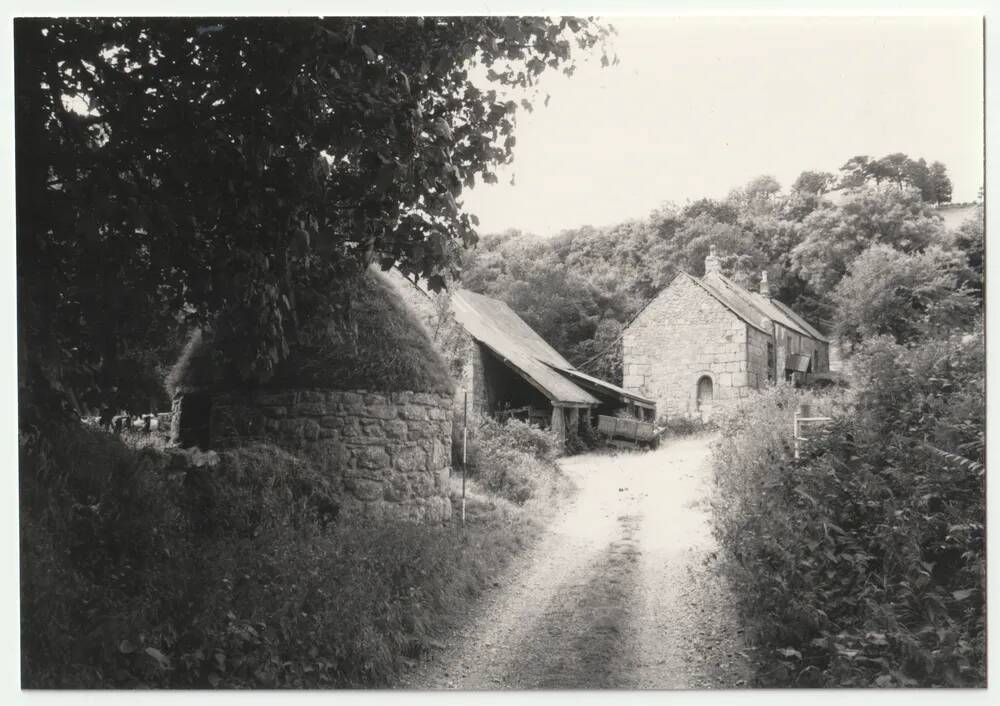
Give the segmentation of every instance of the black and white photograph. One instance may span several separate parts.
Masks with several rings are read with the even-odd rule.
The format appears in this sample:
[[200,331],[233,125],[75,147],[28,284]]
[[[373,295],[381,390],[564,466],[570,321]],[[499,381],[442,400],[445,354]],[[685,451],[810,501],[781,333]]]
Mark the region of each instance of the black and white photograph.
[[15,696],[58,690],[390,690],[400,702],[421,692],[856,690],[987,690],[986,303],[987,93],[990,17],[979,14],[727,14],[578,12],[522,14],[472,4],[457,13],[389,14],[334,4],[305,12],[277,6],[246,15],[136,6],[134,14],[54,13],[22,4],[8,20],[9,353],[8,649]]

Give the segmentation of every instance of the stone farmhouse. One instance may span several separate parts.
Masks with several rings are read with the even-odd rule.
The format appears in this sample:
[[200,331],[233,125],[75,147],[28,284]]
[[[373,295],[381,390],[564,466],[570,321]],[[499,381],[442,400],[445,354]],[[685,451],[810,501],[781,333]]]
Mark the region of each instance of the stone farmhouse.
[[722,274],[714,246],[705,261],[705,276],[699,279],[682,272],[629,323],[623,334],[624,389],[655,400],[661,418],[677,417],[709,419],[714,409],[747,395],[751,391],[773,383],[799,383],[809,374],[829,372],[831,344],[826,337],[788,307],[770,296],[767,273],[763,272],[758,293],[749,291]]

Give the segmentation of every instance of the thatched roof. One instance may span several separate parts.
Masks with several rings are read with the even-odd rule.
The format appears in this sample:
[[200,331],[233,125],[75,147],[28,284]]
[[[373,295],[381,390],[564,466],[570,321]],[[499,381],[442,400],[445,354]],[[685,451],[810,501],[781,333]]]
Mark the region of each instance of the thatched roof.
[[[434,347],[424,327],[380,272],[370,271],[353,280],[334,286],[331,296],[338,296],[349,290],[351,303],[348,317],[341,320],[331,317],[327,321],[313,322],[309,343],[293,344],[287,359],[278,366],[273,377],[257,386],[266,389],[304,389],[315,388],[344,390],[452,392],[453,384],[446,365]],[[195,330],[167,378],[167,387],[171,395],[196,391],[219,390],[242,385],[232,369],[222,369],[211,335]]]

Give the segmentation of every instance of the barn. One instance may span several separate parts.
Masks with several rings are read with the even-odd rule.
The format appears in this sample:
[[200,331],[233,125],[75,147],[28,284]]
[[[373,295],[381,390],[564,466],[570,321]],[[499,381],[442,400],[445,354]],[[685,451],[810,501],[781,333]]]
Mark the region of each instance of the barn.
[[758,292],[752,292],[723,275],[714,246],[705,261],[705,276],[700,279],[682,272],[629,323],[623,334],[624,389],[654,399],[661,416],[710,419],[714,410],[766,385],[778,383],[801,383],[810,375],[830,371],[830,340],[786,305],[771,297],[766,272],[762,273]]
[[650,398],[579,371],[552,347],[504,302],[460,288],[452,296],[452,313],[467,335],[460,385],[464,393],[468,393],[469,412],[496,417],[518,417],[557,431],[562,438],[576,429],[581,420],[590,424],[598,414],[619,414],[646,420],[654,420],[656,405]]
[[393,270],[388,276],[401,296],[420,316],[432,339],[448,362],[456,384],[455,414],[457,422],[467,413],[471,420],[481,415],[503,419],[513,417],[555,430],[564,438],[582,423],[594,423],[597,415],[614,415],[649,421],[655,419],[655,401],[643,395],[579,371],[550,345],[504,302],[466,289],[457,288],[438,294],[432,293]]

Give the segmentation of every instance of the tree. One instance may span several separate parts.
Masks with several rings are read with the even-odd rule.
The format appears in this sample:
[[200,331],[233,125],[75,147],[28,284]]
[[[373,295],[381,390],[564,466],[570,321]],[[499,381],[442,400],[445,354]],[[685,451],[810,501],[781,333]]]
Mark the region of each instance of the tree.
[[952,184],[944,164],[936,161],[930,165],[927,183],[927,197],[924,199],[937,204],[950,202],[952,198]]
[[737,209],[740,216],[767,214],[775,211],[779,205],[780,184],[773,176],[763,175],[754,178],[741,188],[731,190],[727,197],[727,202]]
[[789,196],[784,205],[783,218],[793,221],[800,221],[822,205],[823,195],[835,187],[837,179],[833,173],[818,171],[803,171],[792,185]]
[[835,309],[835,330],[842,340],[855,344],[874,336],[889,335],[899,344],[906,344],[958,329],[970,322],[978,304],[959,283],[964,264],[961,254],[933,246],[922,252],[905,253],[884,244],[874,244],[851,262],[847,275],[838,283],[831,296]]
[[910,183],[908,180],[913,163],[911,159],[903,153],[893,153],[875,161],[870,170],[877,184],[884,180],[896,184],[897,188],[902,188],[905,183]]
[[840,167],[841,177],[839,188],[851,188],[863,186],[872,176],[871,169],[871,158],[866,155],[859,155],[851,158]]
[[818,196],[827,192],[832,188],[836,181],[836,177],[832,173],[820,171],[812,171],[808,170],[802,172],[792,185],[792,191],[803,195]]
[[871,245],[878,243],[886,244],[905,252],[918,251],[943,238],[943,227],[941,219],[931,206],[924,203],[915,189],[890,187],[869,187],[859,190],[838,207],[820,209],[806,217],[801,226],[805,238],[792,251],[791,262],[800,277],[810,285],[815,292],[821,295],[828,293],[846,273],[853,259]]
[[682,216],[686,219],[692,219],[702,215],[707,215],[718,222],[731,224],[735,224],[740,214],[736,206],[731,203],[725,201],[721,202],[708,198],[704,198],[693,202],[684,207],[682,211]]
[[929,202],[933,201],[933,195],[930,190],[930,175],[928,167],[924,158],[916,160],[909,160],[905,166],[905,173],[904,177],[905,181],[920,191],[923,200]]
[[704,273],[704,261],[710,251],[711,246],[715,246],[719,254],[723,270],[730,272],[739,269],[749,270],[753,266],[748,263],[758,261],[750,234],[738,225],[720,222],[707,215],[701,215],[686,221],[683,227],[678,231],[670,258],[670,263],[675,271],[684,271],[701,277]]
[[588,20],[501,17],[451,18],[310,19],[19,19],[15,26],[17,229],[22,402],[27,406],[75,394],[79,406],[93,404],[114,388],[120,353],[136,341],[154,339],[180,322],[215,326],[224,350],[246,379],[266,379],[295,342],[298,322],[324,304],[323,284],[358,272],[372,262],[428,277],[431,288],[441,288],[462,246],[476,242],[475,217],[462,211],[462,189],[495,178],[495,167],[512,160],[516,111],[531,104],[514,100],[548,70],[574,71],[573,52],[602,45],[609,30]]
[[852,157],[840,169],[842,176],[839,186],[843,188],[857,188],[873,182],[877,186],[885,182],[893,183],[900,189],[910,186],[918,190],[925,202],[938,204],[950,201],[952,185],[945,166],[939,162],[934,162],[928,167],[925,158],[914,160],[903,153],[893,153],[879,159],[873,159],[864,155]]
[[955,247],[965,254],[967,267],[967,276],[960,280],[982,304],[984,296],[984,274],[985,256],[984,247],[985,243],[983,209],[981,203],[975,215],[962,223],[955,235],[954,242]]

